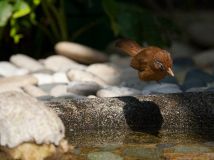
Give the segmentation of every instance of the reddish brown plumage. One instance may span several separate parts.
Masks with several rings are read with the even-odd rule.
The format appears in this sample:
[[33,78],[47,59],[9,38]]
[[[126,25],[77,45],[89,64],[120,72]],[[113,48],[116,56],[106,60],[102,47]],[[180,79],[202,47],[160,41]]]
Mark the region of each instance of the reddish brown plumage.
[[137,70],[138,70],[138,74],[140,79],[146,81],[153,81],[151,80],[159,81],[165,77],[167,75],[175,76],[174,75],[172,71],[172,66],[173,64],[172,59],[170,55],[167,51],[160,48],[151,46],[152,47],[147,47],[143,48],[138,44],[132,40],[122,39],[123,40],[119,40],[116,44],[116,46],[131,56],[132,56],[131,62],[130,66]]

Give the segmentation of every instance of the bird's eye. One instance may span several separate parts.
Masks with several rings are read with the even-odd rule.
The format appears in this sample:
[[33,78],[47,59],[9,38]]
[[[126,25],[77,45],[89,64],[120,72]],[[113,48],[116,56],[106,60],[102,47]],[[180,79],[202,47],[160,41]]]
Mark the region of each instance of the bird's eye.
[[154,63],[156,69],[160,70],[161,71],[165,71],[165,67],[164,66],[160,61],[156,60]]

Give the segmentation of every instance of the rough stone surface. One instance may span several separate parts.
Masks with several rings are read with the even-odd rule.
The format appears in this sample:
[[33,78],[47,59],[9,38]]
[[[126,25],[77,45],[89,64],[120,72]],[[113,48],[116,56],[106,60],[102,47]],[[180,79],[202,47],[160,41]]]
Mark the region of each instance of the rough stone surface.
[[86,71],[90,72],[99,77],[108,84],[110,85],[114,85],[119,84],[121,75],[121,70],[120,72],[119,68],[112,64],[93,64],[89,66],[86,70]]
[[60,42],[55,45],[55,49],[58,54],[63,55],[72,59],[78,61],[82,63],[90,64],[93,63],[106,62],[108,60],[107,56],[103,53],[100,52],[96,50],[80,44],[69,42]]
[[21,54],[18,54],[11,56],[10,61],[16,65],[23,68],[27,69],[31,71],[35,71],[40,70],[44,68],[44,66],[34,59],[26,55]]
[[76,62],[63,56],[58,55],[54,55],[52,56],[51,56],[44,60],[44,62],[43,62],[46,68],[52,70],[56,72],[59,71],[66,71],[72,68],[75,69],[85,69],[86,67],[86,66],[79,64]]
[[[204,92],[202,93],[198,92],[196,93],[188,93],[166,94],[155,95],[135,97],[127,97],[105,98],[95,98],[73,99],[53,99],[46,102],[48,106],[58,111],[59,116],[61,117],[67,127],[75,130],[90,129],[119,129],[144,130],[148,131],[150,130],[158,132],[161,129],[168,129],[173,131],[177,130],[181,131],[182,130],[197,132],[209,130],[214,130],[214,110],[213,106],[214,100],[214,94],[209,92]],[[81,118],[86,117],[88,118]]]
[[18,92],[6,92],[1,94],[0,95],[0,137],[1,135],[0,144],[3,146],[14,147],[24,142],[32,141],[38,144],[47,143],[53,143],[57,146],[64,136],[64,126],[62,122],[54,111],[40,102],[26,94]]
[[104,152],[93,152],[88,154],[87,157],[88,160],[123,160],[123,158],[118,155],[115,154],[110,152],[102,151]]

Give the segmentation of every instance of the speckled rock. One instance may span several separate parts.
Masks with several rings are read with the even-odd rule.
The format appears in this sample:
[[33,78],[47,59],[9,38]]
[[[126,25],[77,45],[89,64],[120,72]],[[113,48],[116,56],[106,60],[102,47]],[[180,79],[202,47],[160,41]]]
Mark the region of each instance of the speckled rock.
[[79,64],[76,62],[63,56],[58,55],[54,55],[52,56],[51,56],[44,60],[44,62],[43,62],[46,68],[52,70],[56,72],[62,71],[66,71],[73,68],[74,69],[85,69],[86,67],[86,66]]
[[25,75],[30,71],[26,70],[28,69],[18,68],[14,65],[10,63],[5,61],[1,61],[0,64],[0,75],[5,76],[3,77],[16,76],[21,75]]
[[108,84],[110,85],[114,85],[119,84],[121,75],[121,72],[119,68],[112,64],[93,64],[91,65],[85,70],[92,73],[100,78]]
[[17,54],[12,56],[11,55],[10,61],[16,65],[23,68],[28,69],[30,71],[35,71],[40,70],[44,68],[45,67],[36,60],[26,55],[21,54]]
[[143,90],[142,89],[142,94],[146,95],[150,94],[163,93],[181,93],[182,91],[178,85],[176,84],[166,83],[163,83],[159,84],[152,84],[145,86]]
[[80,44],[69,42],[60,42],[55,45],[55,49],[58,54],[63,55],[72,59],[78,61],[82,63],[90,64],[93,63],[106,62],[108,59],[106,55],[105,54],[98,51],[89,47]]
[[[72,101],[69,99],[53,99],[45,103],[52,108],[58,111],[59,115],[67,127],[75,130],[94,129],[115,129],[132,130],[137,131],[141,130],[157,132],[161,129],[165,129],[172,132],[181,131],[192,132],[196,133],[201,131],[214,130],[214,111],[213,113],[214,108],[213,104],[214,94],[211,92],[200,92],[194,93],[187,93],[165,94],[134,97],[97,98],[72,99]],[[81,118],[83,117],[88,117],[85,119]]]
[[68,87],[67,91],[75,94],[88,96],[89,95],[95,95],[97,91],[101,88],[100,85],[96,84],[98,83],[92,82],[84,82],[76,81],[72,81],[68,84]]
[[141,92],[138,90],[131,88],[125,87],[109,86],[111,87],[104,88],[99,90],[96,95],[99,97],[113,97],[126,96],[137,95],[141,95]]
[[107,84],[101,79],[95,75],[89,72],[81,70],[73,69],[71,69],[67,74],[68,78],[72,81],[88,81],[95,82],[100,85],[102,86],[106,86]]
[[7,92],[0,94],[0,117],[1,121],[0,126],[0,137],[1,135],[0,144],[3,146],[14,147],[24,142],[29,142],[33,141],[38,144],[47,143],[45,144],[52,143],[56,145],[59,145],[60,140],[62,140],[64,136],[64,126],[62,122],[54,111],[35,99],[28,95],[23,93],[17,92]]

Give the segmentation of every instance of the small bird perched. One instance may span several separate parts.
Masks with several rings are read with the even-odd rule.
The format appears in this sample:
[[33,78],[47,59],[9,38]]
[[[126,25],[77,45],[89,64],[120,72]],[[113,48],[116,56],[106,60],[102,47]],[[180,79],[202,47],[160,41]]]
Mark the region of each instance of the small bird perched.
[[174,76],[172,69],[173,62],[171,57],[169,53],[167,51],[157,47],[152,46],[143,48],[136,42],[132,40],[128,39],[121,39],[116,42],[116,46],[128,54],[132,57],[130,66],[137,70],[138,70],[138,75],[141,80],[148,81],[159,81],[165,77],[167,75]]

